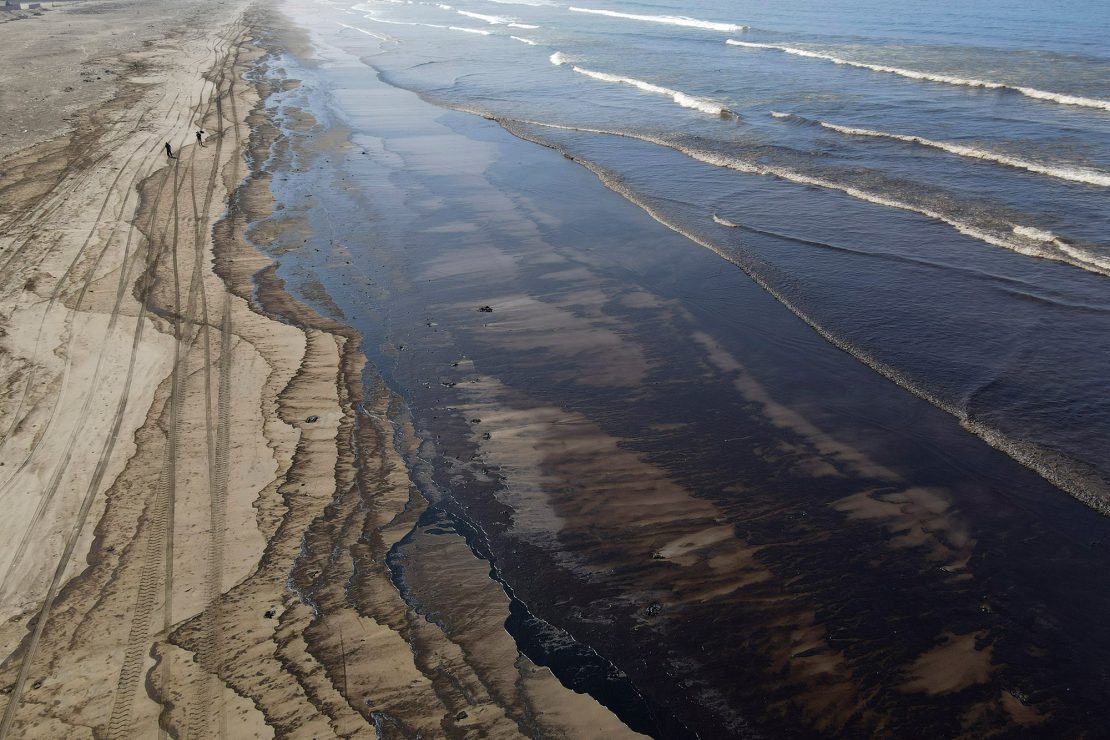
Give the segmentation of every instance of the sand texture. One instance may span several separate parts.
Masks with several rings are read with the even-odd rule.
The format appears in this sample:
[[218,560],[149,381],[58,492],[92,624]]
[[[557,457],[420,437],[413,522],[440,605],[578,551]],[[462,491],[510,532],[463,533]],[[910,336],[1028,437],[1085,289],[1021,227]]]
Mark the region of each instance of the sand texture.
[[[426,505],[413,486],[403,455],[413,441],[400,403],[365,363],[355,331],[290,299],[269,262],[246,238],[250,225],[271,215],[265,158],[277,135],[260,103],[266,91],[249,73],[289,32],[269,10],[236,2],[145,5],[91,1],[0,26],[5,116],[13,133],[0,147],[0,488],[5,515],[0,521],[1,737],[205,737],[618,736],[629,733],[609,711],[522,656],[504,628],[509,600],[459,535],[431,537],[417,522]],[[436,605],[437,617],[417,613],[392,576],[386,553],[407,537],[399,553],[420,603]],[[48,92],[35,78],[54,76]]]

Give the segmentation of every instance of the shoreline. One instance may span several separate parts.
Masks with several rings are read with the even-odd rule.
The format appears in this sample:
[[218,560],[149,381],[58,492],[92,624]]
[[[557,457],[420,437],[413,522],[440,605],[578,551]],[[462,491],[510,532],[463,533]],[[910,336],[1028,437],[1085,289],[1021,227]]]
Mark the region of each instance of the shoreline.
[[[757,278],[620,192],[598,171],[492,120],[443,108],[383,80],[319,5],[290,0],[280,8],[190,0],[122,53],[100,48],[95,66],[131,72],[88,92],[112,98],[65,135],[10,154],[1,149],[0,265],[18,265],[0,278],[0,493],[12,512],[1,524],[0,737],[140,736],[623,737],[731,734],[1068,733],[1097,715],[1099,681],[1079,685],[1110,648],[1086,623],[1110,605],[1110,577],[1097,568],[1103,518],[826,340]],[[89,26],[126,32],[129,4],[88,0]]]
[[[1089,705],[1093,698],[1034,693],[1058,671],[1039,658],[1017,613],[1050,613],[1072,629],[1037,629],[1037,638],[1075,656],[1086,609],[1061,582],[1041,576],[1069,559],[1066,543],[1091,539],[1104,519],[959,426],[956,420],[831,346],[752,282],[598,184],[595,175],[484,120],[424,104],[373,75],[374,43],[330,27],[330,17],[298,16],[321,39],[322,70],[303,70],[305,93],[324,143],[337,122],[355,131],[353,149],[329,148],[331,165],[305,162],[294,179],[275,185],[290,220],[309,219],[314,237],[273,243],[288,289],[319,308],[349,317],[366,336],[367,355],[411,406],[433,497],[476,521],[504,580],[531,612],[607,657],[643,692],[703,732],[801,728],[828,733],[922,726],[911,717],[927,711],[938,734],[954,730],[957,714],[974,705],[979,731],[1070,722],[1065,706]],[[457,529],[436,518],[425,531],[449,539]],[[413,599],[435,594],[435,580],[413,586]],[[658,645],[680,656],[645,655],[644,644]],[[954,661],[967,670],[951,680],[943,668]],[[1098,553],[1084,551],[1075,559],[1094,565]],[[734,641],[729,624],[749,636]]]
[[[392,582],[386,555],[413,530],[427,504],[413,486],[398,445],[414,445],[401,401],[368,371],[357,331],[308,307],[288,294],[273,262],[251,242],[247,232],[274,217],[267,162],[282,134],[269,118],[265,99],[297,81],[246,77],[288,45],[304,44],[297,32],[273,12],[246,9],[237,21],[213,27],[205,46],[227,45],[205,77],[209,100],[199,99],[196,125],[208,132],[206,146],[184,145],[164,167],[157,134],[127,162],[145,160],[133,214],[121,209],[111,235],[126,229],[126,238],[102,248],[121,263],[114,271],[73,260],[84,285],[67,321],[72,324],[86,294],[102,303],[106,277],[116,278],[109,336],[121,315],[132,319],[131,360],[117,369],[95,359],[88,391],[114,389],[117,403],[88,403],[82,416],[64,408],[48,413],[72,449],[101,447],[95,465],[71,466],[68,451],[54,457],[51,427],[31,440],[28,454],[59,462],[58,477],[93,478],[76,511],[40,506],[43,516],[7,524],[14,533],[53,521],[57,532],[15,556],[34,569],[20,581],[22,612],[5,614],[0,684],[6,687],[1,736],[71,736],[81,728],[113,736],[143,736],[158,729],[178,735],[266,736],[294,733],[345,734],[387,724],[455,735],[480,727],[501,734],[624,732],[622,724],[592,699],[576,694],[522,656],[500,625],[508,616],[508,601],[461,539],[438,562],[462,573],[473,598],[443,608],[487,611],[480,628],[449,635],[417,615]],[[17,437],[41,400],[36,396],[16,412],[0,460],[18,466]],[[75,191],[68,181],[89,171],[82,160],[62,167],[53,186]],[[52,583],[43,582],[56,541],[63,550]],[[47,343],[69,335],[52,322],[37,333]],[[117,105],[138,112],[142,95],[136,91]],[[174,97],[168,114],[177,125],[188,126],[194,114],[173,113]],[[159,62],[182,66],[173,49],[162,48]],[[8,370],[10,389],[22,378],[17,368]],[[153,368],[136,361],[137,352],[150,355]],[[358,600],[347,591],[356,573]],[[449,654],[450,676],[439,663]],[[43,247],[29,238],[24,251]],[[102,438],[89,433],[108,424]]]

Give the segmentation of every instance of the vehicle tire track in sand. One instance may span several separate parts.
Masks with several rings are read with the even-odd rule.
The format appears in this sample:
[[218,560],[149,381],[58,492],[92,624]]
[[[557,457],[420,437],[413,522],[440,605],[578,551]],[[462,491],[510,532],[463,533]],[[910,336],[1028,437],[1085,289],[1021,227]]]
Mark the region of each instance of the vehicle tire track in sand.
[[[208,566],[206,576],[204,641],[199,658],[208,675],[200,683],[193,706],[197,716],[189,723],[194,729],[204,727],[206,718],[214,712],[218,720],[219,737],[227,737],[222,691],[216,691],[217,706],[212,707],[212,689],[221,674],[221,620],[220,595],[222,591],[224,546],[228,479],[230,421],[232,310],[230,293],[225,291],[221,309],[220,343],[218,359],[217,399],[215,436],[213,440],[210,328],[205,301],[205,410],[210,494]],[[222,102],[227,66],[231,54],[230,50],[218,66],[219,70],[214,97],[216,112],[216,140],[212,166],[206,183],[203,207],[198,215],[195,188],[193,189],[195,266],[199,269],[203,261],[203,236],[200,231],[202,213],[207,219],[217,185],[224,130]],[[227,96],[234,96],[234,77],[228,83]],[[233,178],[238,174],[239,166],[235,159]]]
[[[95,398],[107,343],[102,341],[90,387],[85,390],[85,398],[80,415],[67,440],[60,460],[55,466],[53,475],[40,497],[35,510],[0,584],[0,593],[5,593],[9,585],[9,580],[22,560],[30,543],[33,539],[36,527],[55,496],[71,459],[77,441],[90,417],[89,411]],[[38,437],[20,465],[0,489],[0,495],[7,493],[16,476],[25,469],[47,436],[45,429]],[[130,270],[122,270],[115,301],[105,336],[110,336],[115,327]],[[96,220],[80,250],[81,253],[87,248],[102,219],[115,187],[125,170],[121,167],[120,172],[112,182]],[[47,430],[54,420],[62,397],[67,387],[70,367],[69,354],[66,355],[62,385],[58,391],[47,424]],[[87,272],[80,296],[82,300],[95,277],[96,267],[110,246],[115,234],[113,230],[91,269]],[[81,258],[79,252],[59,282],[51,299],[51,306],[59,294],[65,278]],[[142,180],[156,169],[159,163],[157,157],[148,168]],[[71,309],[68,319],[71,325],[79,310],[79,305]],[[129,192],[140,180],[140,173],[135,173],[129,186]],[[40,340],[45,322],[45,314],[39,330]],[[142,145],[128,157],[128,163],[142,147]],[[179,125],[181,117],[179,112],[174,125]],[[128,249],[133,230],[129,228]],[[33,372],[28,381],[27,390],[33,380]],[[18,410],[13,425],[18,423],[19,415]],[[120,209],[126,208],[127,197]]]
[[[73,180],[59,192],[59,185],[52,187],[51,191],[41,196],[38,203],[31,206],[23,206],[20,213],[10,221],[28,220],[33,230],[40,221],[46,220],[63,206],[72,194],[82,189],[84,181],[88,179],[88,175]],[[61,174],[62,178],[72,172],[90,172],[101,162],[109,158],[114,144],[139,132],[150,110],[142,112],[129,131],[121,134],[109,142],[102,144],[106,150],[87,165],[83,164],[81,152],[72,158]],[[31,361],[31,365],[16,412],[12,416],[11,426],[0,438],[0,448],[8,440],[21,421],[23,407],[27,402],[38,368],[33,362],[34,356],[37,356],[42,334],[42,326],[40,322],[39,334]],[[64,286],[65,279],[73,269],[74,265],[79,263],[85,246],[98,229],[101,221],[100,216],[93,224],[85,244],[74,258],[70,268],[59,279],[51,295],[47,308],[43,313],[43,323],[49,314],[50,309],[58,299]],[[133,158],[137,154],[154,139],[161,140],[161,135],[151,134],[135,149],[121,167],[105,198],[101,212],[111,199],[112,190]],[[209,50],[218,54],[222,44],[224,56],[231,54],[231,40],[239,30],[238,23],[227,32],[209,44]],[[0,274],[6,274],[8,265],[17,257],[21,255],[28,245],[36,239],[36,232],[32,231],[8,258],[0,270]],[[139,178],[133,178],[126,192],[130,194],[134,189],[134,183],[146,178],[153,170],[153,166]],[[152,106],[151,110],[159,110],[170,92],[164,90],[159,101]],[[169,105],[170,110],[175,108],[181,94],[177,92]],[[57,409],[57,403],[52,410],[47,424],[49,428]],[[27,459],[16,472],[9,476],[9,480],[26,467]],[[127,209],[127,195],[120,209],[122,215]],[[1,233],[10,233],[12,225],[7,223]],[[50,250],[42,250],[38,265]],[[89,283],[88,279],[81,291],[82,299]],[[53,202],[44,206],[41,201],[45,201],[52,196]],[[114,236],[114,229],[112,234],[104,245],[109,245]],[[180,111],[173,125],[180,123],[181,115]],[[161,146],[155,145],[153,151],[159,151]],[[26,457],[30,458],[33,454],[33,448]],[[40,206],[43,209],[42,213],[36,213]],[[81,306],[79,301],[73,313]],[[198,67],[195,72],[200,73],[202,68]],[[60,391],[55,398],[62,396]],[[41,434],[39,440],[47,435]],[[94,264],[91,272],[95,271]],[[68,363],[65,371],[69,370]],[[64,377],[62,389],[64,389]]]
[[[22,420],[23,412],[38,373],[39,367],[35,360],[38,356],[44,329],[51,309],[63,294],[65,282],[78,264],[99,228],[116,186],[133,158],[155,139],[161,140],[161,135],[149,135],[129,156],[110,185],[88,235],[62,276],[58,278],[42,316],[30,360],[31,364],[20,400],[12,419],[11,425],[0,441],[0,448],[10,437]],[[6,486],[23,471],[46,436],[44,428],[18,467],[0,487],[0,496],[6,491]],[[46,424],[48,430],[54,421],[58,406],[67,385],[70,366],[67,352],[63,369],[62,385],[56,394]],[[82,300],[95,275],[95,270],[115,235],[114,228],[93,267],[87,271],[80,296]],[[136,184],[153,172],[157,164],[157,158],[143,176],[134,175],[128,187],[128,195],[134,188]],[[68,313],[66,325],[72,339],[72,323],[79,307],[79,303]],[[128,135],[136,133],[147,113],[144,112]],[[41,264],[50,250],[44,250],[35,265]],[[0,275],[5,273],[7,264],[15,257],[20,256],[18,252],[10,257],[4,268],[0,268]],[[25,240],[20,249],[34,242],[34,234]],[[172,109],[181,95],[177,92],[170,104]],[[122,217],[129,196],[125,197],[120,212]],[[180,122],[180,112],[171,127],[176,127]],[[110,152],[106,152],[97,162],[109,157]],[[168,97],[168,92],[161,96],[159,103]],[[74,191],[81,186],[81,181],[74,185]],[[161,148],[156,145],[152,151],[157,152]]]
[[[53,605],[60,589],[64,574],[106,471],[117,440],[129,399],[135,368],[135,362],[141,343],[147,313],[158,313],[151,303],[151,298],[157,285],[157,270],[167,244],[164,232],[156,248],[149,250],[143,275],[140,279],[140,303],[125,382],[121,389],[110,432],[104,440],[94,473],[82,499],[81,507],[69,535],[44,599],[36,615],[34,630],[26,641],[18,675],[12,689],[0,723],[0,740],[4,740],[10,732],[20,701],[20,697]],[[180,159],[176,159],[172,170],[174,206],[171,219],[173,235],[172,244],[176,266],[177,212],[176,198],[185,181],[177,176]],[[163,518],[169,520],[162,530],[170,530],[170,541],[164,544],[163,551],[172,553],[172,521],[173,481],[170,481],[166,495],[161,497],[168,506]],[[180,331],[175,322],[175,343],[174,382],[177,383]],[[170,176],[165,176],[159,190],[159,199]],[[151,230],[158,210],[154,208],[151,215]],[[171,407],[171,432],[176,421],[173,417],[175,409]],[[172,556],[166,567],[172,579]],[[175,118],[174,127],[180,124],[181,114]],[[172,606],[172,601],[166,603],[167,613]],[[170,472],[174,461],[170,455]],[[168,451],[173,447],[172,442],[166,446]]]
[[[149,644],[151,618],[155,605],[159,584],[165,586],[159,574],[168,571],[172,576],[172,540],[167,543],[167,531],[172,537],[170,508],[172,504],[170,492],[173,469],[179,406],[178,380],[180,368],[178,326],[175,321],[175,354],[171,382],[173,386],[169,402],[170,421],[163,461],[149,516],[141,523],[137,538],[146,532],[142,565],[123,663],[117,682],[109,729],[109,737],[123,737],[129,734],[131,710],[146,651]],[[153,223],[168,176],[164,180],[152,209],[150,230],[153,234]],[[148,271],[156,269],[166,243],[163,236],[157,258],[148,261]],[[165,608],[168,612],[173,603],[165,602]],[[148,291],[152,291],[154,282],[150,281]],[[144,300],[144,310],[149,301]]]
[[[42,605],[36,615],[34,629],[24,646],[19,672],[10,692],[9,699],[0,723],[0,740],[5,740],[9,735],[20,701],[21,694],[34,659],[37,648],[55,600],[58,594],[63,576],[105,473],[121,427],[128,402],[135,369],[135,359],[141,344],[148,302],[154,284],[148,283],[144,288],[134,335],[128,369],[114,414],[112,428],[103,445],[96,468],[84,495],[81,506],[56,568]],[[153,260],[148,257],[148,266],[152,266],[160,255],[156,254]]]
[[[175,433],[168,441],[152,513],[145,527],[146,539],[141,571],[123,665],[117,682],[109,730],[109,737],[127,737],[130,732],[131,712],[150,638],[150,622],[157,594],[156,587],[161,579],[163,586],[164,620],[163,629],[168,631],[168,623],[172,618],[172,525],[173,488],[175,479],[176,432],[180,419],[181,385],[175,374],[171,396],[171,430]],[[190,148],[190,181],[194,223],[193,243],[194,266],[185,321],[200,326],[204,334],[206,421],[210,418],[211,402],[210,324],[203,284],[203,239],[202,224],[206,224],[219,172],[221,141],[218,136],[212,166],[209,174],[203,210],[198,212],[195,191],[195,147]],[[222,89],[223,67],[230,54],[229,50],[220,63],[221,72],[212,92],[218,110]],[[206,433],[210,467],[213,445],[210,421]],[[199,298],[201,315],[192,319]],[[210,488],[214,487],[215,471],[210,469]],[[174,215],[175,231],[178,215],[175,195]],[[157,578],[159,568],[165,571],[164,579]],[[180,362],[175,360],[174,371],[178,375]],[[205,109],[205,115],[212,107],[211,97]],[[175,271],[177,239],[174,233]],[[163,673],[163,679],[168,685],[169,673]],[[169,661],[165,661],[162,669],[168,671]],[[229,33],[228,44],[234,41]]]
[[[107,343],[102,341],[89,387],[85,391],[85,399],[79,416],[66,443],[62,457],[55,466],[54,472],[39,501],[0,583],[0,593],[6,593],[10,578],[20,563],[33,536],[36,527],[53,498],[70,461],[75,444],[89,418],[89,412],[99,385]],[[55,419],[61,398],[67,388],[71,354],[67,353],[62,383],[44,428],[25,456],[22,462],[0,488],[0,496],[10,493],[11,485],[31,461],[45,439],[50,428]],[[128,266],[134,230],[131,226],[125,243],[124,260],[115,300],[104,335],[109,338],[116,328],[130,270]],[[96,276],[90,272],[83,286],[73,314],[79,311],[81,301]],[[153,169],[153,165],[143,173],[136,173],[132,182],[132,186],[149,176]],[[18,409],[12,423],[13,427],[21,421]],[[28,390],[33,379],[33,375],[28,381]],[[71,335],[70,346],[74,343]]]
[[[75,441],[84,429],[99,384],[107,342],[101,342],[95,368],[78,421],[71,432],[63,457],[42,496],[0,584],[0,593],[6,592],[10,576],[20,563],[34,534],[34,530],[52,500],[71,457]],[[84,242],[68,268],[56,285],[43,316],[36,341],[36,355],[48,313],[61,294],[67,277],[73,271],[98,230],[116,187],[133,158],[149,146],[152,140],[161,140],[162,135],[147,136],[128,156],[109,186],[97,216]],[[148,177],[161,164],[157,156],[147,168],[132,175],[110,233],[91,267],[86,269],[82,286],[67,320],[70,327],[70,348],[74,341],[72,323],[80,312],[86,293],[96,278],[96,270],[118,233],[118,227],[137,184]],[[20,464],[0,487],[0,496],[9,492],[10,484],[25,470],[48,435],[68,385],[72,351],[66,353],[62,381],[46,423]],[[115,329],[130,268],[122,270],[116,298],[104,336],[109,338]],[[22,411],[35,378],[37,365],[32,364],[19,405],[13,415],[12,425],[5,437],[5,441],[21,420]],[[129,228],[122,265],[127,263],[134,227],[133,223]],[[144,111],[129,133],[137,132],[148,113]],[[234,30],[220,41],[230,45]],[[181,97],[178,92],[171,102],[171,109]],[[178,126],[183,115],[179,112],[173,125]],[[96,162],[110,155],[105,152]],[[168,92],[162,95],[160,102],[166,99]],[[161,147],[155,146],[153,152],[158,152]]]
[[[134,149],[109,186],[98,214],[89,230],[84,242],[67,269],[57,281],[49,298],[40,323],[31,359],[32,368],[28,375],[20,401],[14,413],[11,424],[0,442],[0,446],[8,440],[22,418],[22,410],[25,405],[35,378],[35,367],[34,360],[37,356],[50,310],[62,295],[67,278],[79,262],[85,250],[91,242],[99,228],[117,185],[128,165],[139,152],[146,148],[154,137],[149,135],[143,143]],[[140,178],[137,172],[129,184],[126,195],[120,209],[121,215],[126,212],[126,205],[130,198],[130,193]],[[26,455],[25,460],[7,480],[4,485],[23,470],[33,453],[36,446]],[[79,297],[83,298],[95,271],[95,266],[87,275]],[[101,257],[109,247],[115,230],[105,242]],[[79,310],[79,302],[73,312]],[[4,489],[0,486],[0,496]],[[53,412],[47,426],[53,418]]]

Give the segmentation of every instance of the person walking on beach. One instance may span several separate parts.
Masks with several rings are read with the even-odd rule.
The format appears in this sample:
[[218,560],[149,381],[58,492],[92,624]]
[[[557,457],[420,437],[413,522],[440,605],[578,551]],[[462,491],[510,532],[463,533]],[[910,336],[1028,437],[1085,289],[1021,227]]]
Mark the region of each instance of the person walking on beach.
[[204,145],[202,139],[202,137],[205,132],[202,130],[197,130],[196,135],[197,143],[203,147]]
[[174,159],[174,157],[171,145],[168,141],[165,144],[165,150],[168,158]]

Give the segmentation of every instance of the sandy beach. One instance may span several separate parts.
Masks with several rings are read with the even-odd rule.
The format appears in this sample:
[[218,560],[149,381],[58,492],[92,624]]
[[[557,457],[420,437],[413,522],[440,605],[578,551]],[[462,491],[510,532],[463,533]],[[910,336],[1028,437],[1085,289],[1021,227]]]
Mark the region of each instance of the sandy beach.
[[[750,262],[712,243],[703,228],[751,239],[781,237],[700,211],[693,194],[730,182],[648,138],[508,120],[450,99],[482,75],[516,74],[498,55],[533,50],[546,27],[483,12],[397,21],[334,2],[80,0],[39,11],[6,12],[0,27],[0,692],[0,738],[292,737],[970,737],[1077,736],[1104,716],[1102,659],[1110,647],[1096,620],[1110,608],[1110,570],[1102,567],[1106,520],[921,392],[910,392],[824,335],[791,293],[790,264],[819,265],[815,240],[779,240]],[[661,171],[687,183],[697,220],[681,221],[653,191]],[[765,216],[798,194],[773,181],[735,201]],[[440,31],[466,40],[405,55]],[[542,73],[576,75],[542,52],[534,62]],[[634,91],[669,106],[669,87]],[[386,12],[455,13],[449,5]],[[704,123],[740,130],[745,117]],[[681,33],[710,33],[681,17]],[[827,275],[855,274],[830,260]]]
[[[497,625],[507,611],[480,572],[457,574],[477,590],[459,597],[477,611],[461,634],[449,635],[416,617],[389,582],[383,554],[420,514],[391,433],[396,400],[385,388],[363,397],[363,360],[355,331],[289,298],[244,234],[247,224],[269,216],[268,175],[260,168],[276,134],[258,103],[268,90],[245,80],[271,44],[298,42],[276,15],[240,2],[147,4],[90,0],[0,26],[4,59],[3,232],[0,298],[0,485],[7,510],[1,528],[3,737],[240,737],[358,735],[394,721],[433,734],[470,726],[504,737],[530,726],[572,735],[584,727],[616,734],[622,726],[592,700],[562,688],[547,670],[529,665]],[[358,605],[319,616],[289,585],[318,578],[336,564],[298,557],[306,537],[334,537],[340,547],[359,517],[370,517],[380,530],[367,556],[379,565]],[[440,685],[424,664],[433,652],[452,664],[451,686]],[[465,551],[440,555],[445,566],[478,562]],[[363,487],[373,487],[374,511],[359,505]]]

